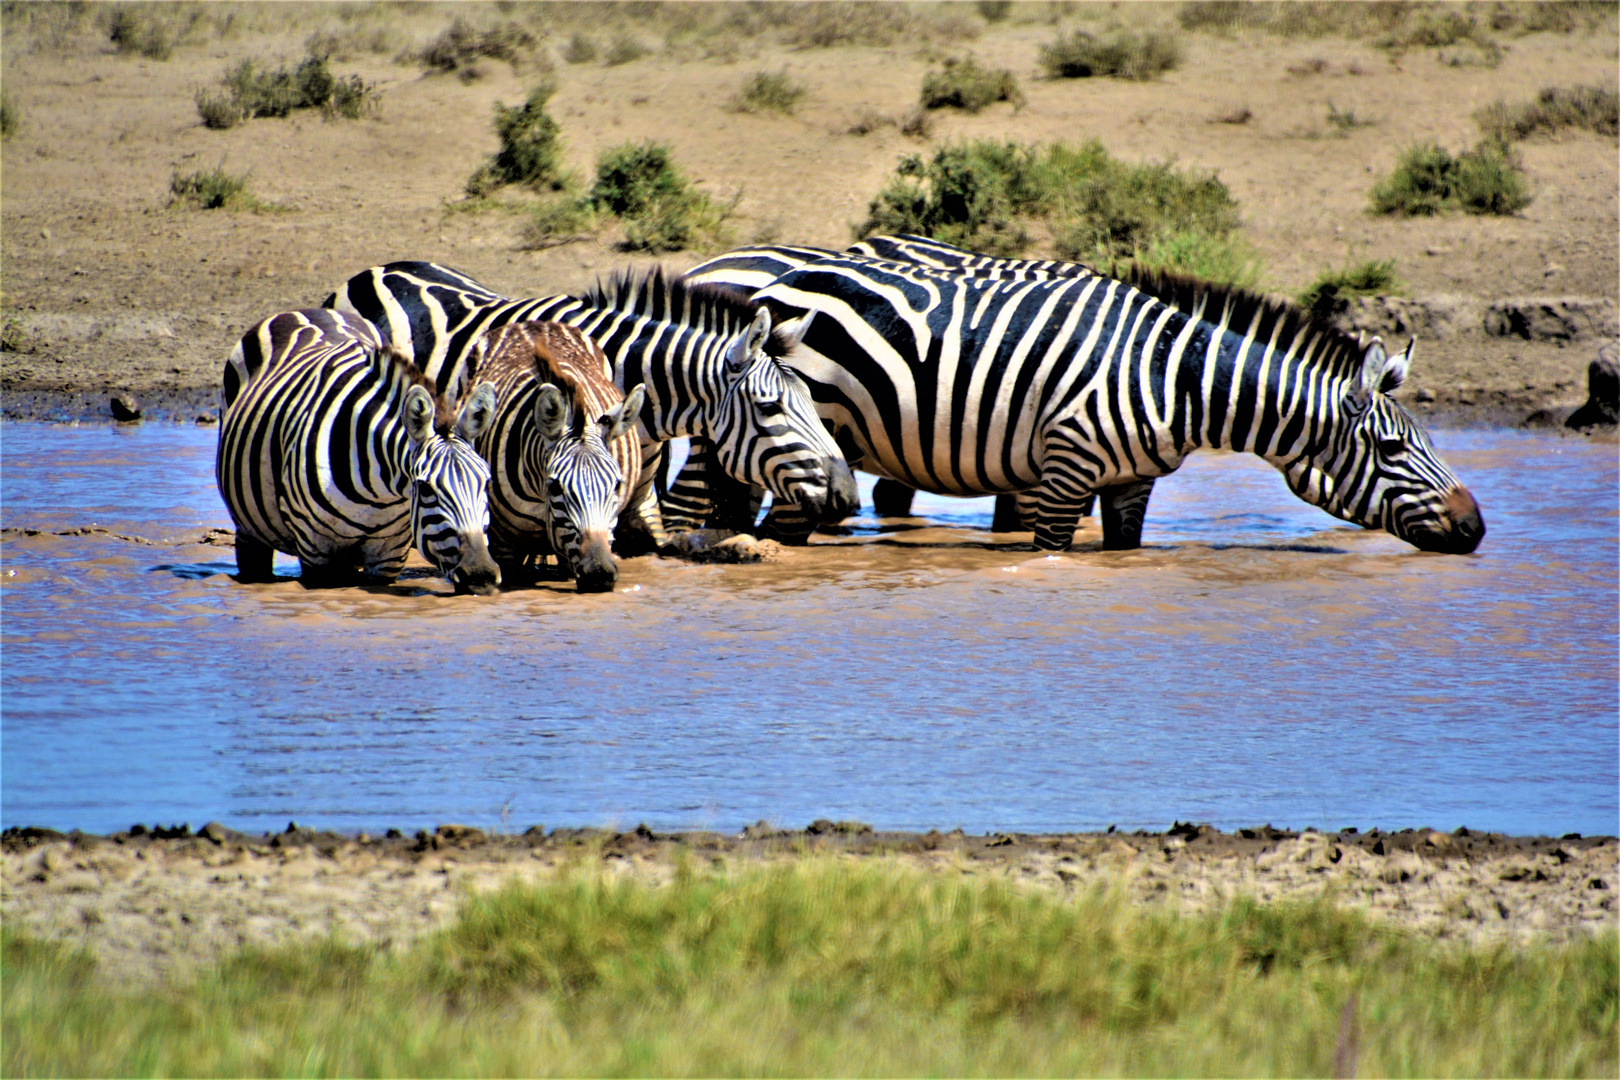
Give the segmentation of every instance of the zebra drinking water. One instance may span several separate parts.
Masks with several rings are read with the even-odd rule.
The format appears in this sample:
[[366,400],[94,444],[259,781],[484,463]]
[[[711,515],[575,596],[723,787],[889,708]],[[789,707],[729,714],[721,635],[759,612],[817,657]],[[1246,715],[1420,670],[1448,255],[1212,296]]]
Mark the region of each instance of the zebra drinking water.
[[[964,274],[854,255],[832,255],[789,269],[753,294],[788,319],[817,313],[809,333],[787,361],[804,375],[822,415],[845,440],[850,463],[924,490],[957,495],[1032,491],[1036,545],[1049,551],[1066,549],[1089,497],[1101,496],[1105,548],[1136,548],[1153,479],[1173,471],[1187,454],[1203,447],[1253,451],[1280,469],[1296,495],[1348,521],[1385,529],[1424,550],[1470,553],[1485,533],[1477,507],[1407,412],[1387,396],[1405,378],[1412,346],[1391,357],[1377,338],[1364,346],[1290,307],[1240,290],[1136,270],[1124,281],[1080,269],[1074,276]],[[750,271],[692,271],[697,280],[751,285]],[[804,527],[788,518],[777,529]]]
[[523,322],[501,325],[477,341],[478,371],[495,385],[499,402],[496,416],[477,444],[491,470],[489,544],[507,582],[522,578],[529,560],[555,554],[580,591],[606,591],[617,581],[617,566],[610,549],[610,536],[632,493],[624,478],[640,476],[642,457],[634,427],[646,392],[643,385],[622,396],[612,381],[610,366],[600,348],[580,330],[556,322]]
[[487,383],[477,387],[457,411],[411,361],[383,344],[373,327],[359,319],[321,308],[276,314],[248,331],[226,364],[216,474],[221,495],[235,523],[238,569],[242,581],[271,581],[273,553],[278,550],[299,557],[305,583],[339,583],[359,572],[370,579],[393,580],[403,567],[413,544],[462,591],[493,594],[501,578],[486,544],[488,468],[472,446],[495,413],[494,390]]
[[667,544],[654,487],[662,442],[694,435],[714,442],[721,468],[740,481],[767,487],[781,504],[794,506],[811,522],[840,520],[857,506],[854,480],[839,448],[824,429],[802,379],[775,359],[800,341],[811,322],[805,317],[776,323],[770,310],[727,289],[667,280],[659,269],[640,275],[625,271],[581,297],[559,296],[513,300],[500,296],[464,274],[432,263],[402,262],[371,268],[350,279],[326,304],[375,322],[391,342],[409,354],[441,385],[466,365],[478,339],[493,328],[512,322],[543,320],[563,322],[588,334],[603,348],[621,391],[647,386],[640,426],[644,462],[621,525],[644,533],[656,548]]

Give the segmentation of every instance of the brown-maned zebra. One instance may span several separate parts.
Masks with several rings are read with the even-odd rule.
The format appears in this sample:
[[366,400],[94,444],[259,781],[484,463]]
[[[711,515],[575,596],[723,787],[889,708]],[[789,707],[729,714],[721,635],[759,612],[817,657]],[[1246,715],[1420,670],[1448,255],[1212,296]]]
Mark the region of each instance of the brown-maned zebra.
[[581,592],[610,590],[618,576],[609,541],[620,513],[627,508],[633,489],[626,479],[640,476],[643,455],[634,428],[645,394],[644,386],[635,386],[627,398],[615,387],[609,362],[599,346],[580,330],[559,322],[529,321],[497,326],[475,344],[479,372],[495,384],[500,402],[495,419],[479,441],[478,448],[491,469],[489,547],[508,583],[524,578],[529,564],[553,554]]

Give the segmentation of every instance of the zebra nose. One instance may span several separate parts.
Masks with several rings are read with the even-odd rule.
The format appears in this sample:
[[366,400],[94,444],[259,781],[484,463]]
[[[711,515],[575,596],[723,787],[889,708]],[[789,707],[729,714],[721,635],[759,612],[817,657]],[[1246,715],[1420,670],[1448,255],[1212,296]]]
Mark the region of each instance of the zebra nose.
[[1447,495],[1444,506],[1451,528],[1452,544],[1450,550],[1454,553],[1470,553],[1476,549],[1487,531],[1477,503],[1469,491],[1460,484]]
[[490,555],[484,533],[462,535],[461,558],[451,576],[458,592],[468,592],[478,595],[492,595],[496,593],[501,580],[499,567]]
[[828,478],[828,493],[820,515],[820,523],[831,524],[842,520],[859,509],[859,497],[853,473],[842,459],[828,458],[824,463]]
[[580,592],[601,592],[611,590],[617,579],[617,566],[611,550],[607,533],[593,533],[586,534],[581,545],[575,569],[576,589]]

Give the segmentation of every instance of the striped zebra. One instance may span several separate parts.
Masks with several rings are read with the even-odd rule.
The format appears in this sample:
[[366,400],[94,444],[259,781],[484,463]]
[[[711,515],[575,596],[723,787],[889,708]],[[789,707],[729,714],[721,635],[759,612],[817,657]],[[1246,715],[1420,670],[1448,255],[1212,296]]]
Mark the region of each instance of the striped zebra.
[[639,428],[644,462],[618,535],[625,538],[625,526],[644,534],[655,548],[667,544],[654,489],[662,442],[694,435],[714,443],[721,468],[739,481],[768,488],[778,500],[815,523],[841,520],[858,506],[854,480],[839,448],[823,427],[803,381],[775,358],[798,344],[811,322],[806,317],[775,324],[770,310],[727,289],[667,280],[659,268],[643,274],[624,271],[580,296],[506,299],[459,272],[432,263],[404,262],[375,267],[353,277],[327,301],[329,306],[368,318],[442,384],[466,365],[477,340],[491,329],[515,321],[559,321],[582,330],[603,348],[621,390],[647,387]]
[[555,321],[506,323],[478,339],[475,347],[480,375],[494,383],[499,403],[495,417],[477,444],[491,471],[489,547],[507,582],[522,579],[530,562],[553,554],[581,591],[606,591],[615,584],[618,570],[610,548],[610,536],[632,493],[624,478],[640,476],[642,460],[640,443],[633,430],[646,392],[643,385],[622,396],[612,381],[610,365],[599,347],[581,331]]
[[273,552],[279,550],[299,558],[305,584],[335,584],[352,580],[357,570],[367,578],[392,581],[403,567],[413,544],[462,591],[493,594],[501,578],[486,543],[488,469],[473,444],[495,414],[494,388],[479,384],[457,411],[410,360],[382,343],[374,328],[362,320],[322,308],[276,314],[250,329],[234,349],[225,368],[222,417],[216,459],[216,480],[235,525],[238,568],[241,581],[272,581]]
[[1279,467],[1295,494],[1343,519],[1386,530],[1426,551],[1472,552],[1485,532],[1476,503],[1434,451],[1412,417],[1388,396],[1405,378],[1413,346],[1391,356],[1377,338],[1365,346],[1289,306],[1244,291],[1133,269],[1125,281],[1089,272],[1070,277],[985,277],[856,256],[831,256],[791,269],[754,293],[784,318],[817,317],[788,362],[805,377],[823,418],[839,433],[851,464],[923,490],[953,495],[1032,492],[1036,546],[1066,550],[1086,499],[1100,496],[1105,548],[1137,547],[1152,480],[1175,470],[1187,454],[1203,447],[1250,451]]
[[[822,258],[859,258],[910,264],[949,274],[966,275],[988,280],[1024,280],[1038,278],[1096,276],[1096,271],[1082,264],[1052,260],[1012,260],[980,254],[925,237],[901,234],[865,238],[841,252],[800,245],[759,245],[737,249],[700,264],[684,276],[688,282],[725,285],[753,294],[782,275]],[[668,528],[694,528],[706,522],[718,527],[747,531],[753,529],[763,495],[761,490],[744,491],[723,474],[712,475],[710,447],[701,440],[693,440],[688,459],[663,498],[662,511]],[[1032,526],[1034,511],[1033,494],[998,494],[992,531],[1013,531]],[[880,516],[908,516],[915,489],[891,478],[879,478],[873,490],[874,511]],[[765,535],[798,534],[806,524],[784,508],[772,512]],[[1092,499],[1082,503],[1081,517],[1091,516]]]

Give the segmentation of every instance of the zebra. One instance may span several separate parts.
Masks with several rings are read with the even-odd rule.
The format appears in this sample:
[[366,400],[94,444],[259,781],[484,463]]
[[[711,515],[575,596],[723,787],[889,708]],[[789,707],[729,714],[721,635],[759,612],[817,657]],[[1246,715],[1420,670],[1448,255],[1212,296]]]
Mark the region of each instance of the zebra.
[[1203,447],[1255,452],[1280,469],[1296,495],[1343,519],[1389,532],[1423,550],[1468,554],[1485,534],[1477,502],[1440,459],[1412,417],[1388,396],[1406,378],[1415,342],[1391,356],[1377,337],[1363,344],[1287,305],[1243,290],[1131,267],[1122,279],[1104,275],[981,277],[855,256],[830,256],[787,271],[754,294],[787,319],[817,312],[813,325],[788,362],[805,377],[820,411],[842,439],[851,464],[924,490],[957,495],[1028,491],[1033,494],[1035,545],[1044,550],[1067,550],[1081,509],[1092,494],[1101,497],[1105,549],[1137,548],[1152,480],[1175,470],[1187,454]]
[[[900,234],[864,238],[841,252],[800,245],[759,245],[737,249],[700,264],[683,275],[688,282],[727,285],[753,294],[787,272],[823,258],[852,257],[913,264],[944,272],[994,280],[1095,276],[1098,272],[1085,264],[1048,260],[1014,260],[984,255],[921,236]],[[706,521],[719,527],[743,531],[752,530],[762,498],[761,490],[744,491],[722,474],[710,478],[710,450],[706,442],[694,439],[686,463],[667,491],[661,507],[666,526],[693,528]],[[1033,497],[1021,493],[997,495],[992,531],[1016,531],[1034,517]],[[887,477],[879,478],[873,490],[874,511],[881,516],[908,516],[915,489]],[[767,534],[803,532],[803,523],[784,510],[773,510]],[[1080,517],[1091,516],[1092,499],[1083,502]]]
[[273,553],[278,550],[298,557],[306,586],[352,581],[357,567],[364,578],[388,581],[399,575],[413,544],[463,592],[493,594],[501,578],[486,542],[488,469],[473,445],[495,415],[494,387],[481,383],[456,411],[410,360],[384,344],[368,322],[330,310],[310,309],[279,313],[250,328],[232,352],[223,375],[223,410],[216,456],[216,481],[235,526],[239,579],[246,582],[272,581]]
[[523,577],[527,563],[553,553],[581,591],[606,591],[616,584],[618,569],[610,549],[610,535],[631,494],[624,478],[640,476],[641,446],[633,431],[646,390],[639,385],[626,397],[613,385],[609,363],[599,347],[578,329],[556,322],[504,323],[476,341],[478,370],[493,383],[500,402],[494,419],[477,443],[491,471],[489,546],[507,582]]
[[504,298],[460,272],[430,262],[397,262],[362,271],[329,298],[327,305],[374,321],[392,343],[414,357],[428,375],[444,385],[466,364],[478,337],[511,321],[559,321],[582,330],[603,348],[621,391],[647,386],[639,430],[644,462],[617,536],[623,541],[627,527],[644,535],[655,549],[670,542],[661,520],[655,484],[663,442],[693,435],[714,442],[722,469],[740,481],[768,488],[778,501],[817,522],[839,521],[858,506],[854,480],[840,449],[824,429],[803,380],[775,358],[796,346],[812,323],[808,316],[776,323],[771,310],[731,290],[667,279],[659,267],[643,273],[625,270],[592,287],[583,297]]

